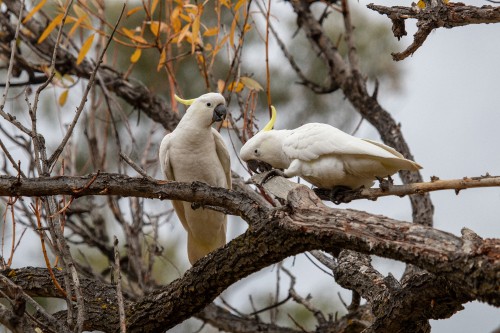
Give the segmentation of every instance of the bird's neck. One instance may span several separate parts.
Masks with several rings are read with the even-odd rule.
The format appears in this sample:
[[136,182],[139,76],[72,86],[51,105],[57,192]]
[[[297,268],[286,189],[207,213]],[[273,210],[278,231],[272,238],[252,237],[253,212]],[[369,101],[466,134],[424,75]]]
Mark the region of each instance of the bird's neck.
[[192,130],[196,128],[201,130],[210,131],[211,123],[211,119],[203,117],[198,117],[192,112],[187,111],[178,123],[177,128],[180,128]]

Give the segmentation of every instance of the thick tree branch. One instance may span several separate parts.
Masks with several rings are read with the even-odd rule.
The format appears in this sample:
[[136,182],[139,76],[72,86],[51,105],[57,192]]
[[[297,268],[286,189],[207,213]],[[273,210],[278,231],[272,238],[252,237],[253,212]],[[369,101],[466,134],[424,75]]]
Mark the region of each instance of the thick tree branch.
[[151,181],[145,178],[136,178],[118,174],[99,173],[81,177],[65,176],[25,179],[20,180],[16,177],[10,176],[0,176],[0,196],[32,196],[67,195],[78,197],[92,195],[113,195],[125,197],[140,197],[154,199],[184,200],[198,203],[202,205],[210,205],[224,207],[232,214],[241,216],[248,221],[257,220],[263,216],[265,210],[260,207],[259,203],[245,194],[237,191],[214,187],[201,182],[185,183],[170,181]]
[[413,42],[405,51],[398,53],[392,53],[393,59],[398,61],[406,58],[414,53],[424,42],[429,34],[434,30],[442,27],[447,28],[451,28],[473,24],[479,24],[500,23],[500,7],[486,6],[479,7],[467,5],[460,3],[450,3],[433,7],[426,8],[423,10],[417,7],[408,7],[396,6],[390,7],[378,5],[371,3],[367,7],[389,17],[393,23],[393,30],[395,37],[399,38],[406,34],[404,26],[405,19],[418,19],[417,26],[419,30],[415,33]]
[[[62,176],[20,179],[13,176],[0,176],[0,196],[34,196],[67,195],[78,197],[93,195],[115,195],[125,197],[139,197],[162,200],[167,199],[174,200],[182,198],[189,201],[198,202],[202,205],[224,206],[234,215],[246,214],[240,210],[240,203],[262,205],[261,201],[247,191],[243,191],[243,186],[237,186],[238,191],[228,191],[197,182],[191,184],[134,177],[118,174],[98,173],[85,176]],[[331,196],[330,190],[324,189],[315,189],[316,194],[322,199],[344,202],[361,199],[375,200],[380,197],[391,196],[420,195],[427,192],[443,190],[454,190],[457,194],[463,189],[486,187],[500,187],[500,176],[494,176],[486,175],[477,177],[465,177],[461,179],[441,180],[434,178],[429,182],[400,185],[391,185],[381,188],[373,188],[349,191]],[[275,183],[272,178],[266,185],[277,198],[285,199],[289,191],[299,185],[293,182],[284,182],[279,180]],[[260,183],[266,174],[264,173],[253,177],[253,182]],[[241,182],[238,177],[236,183]]]
[[[293,187],[289,192],[286,206],[273,210],[252,207],[254,202],[233,191],[211,188],[203,184],[192,185],[179,183],[152,184],[147,181],[128,178],[127,183],[132,184],[130,190],[136,195],[147,188],[158,187],[152,196],[192,201],[200,200],[207,204],[233,206],[232,200],[239,200],[238,208],[232,208],[248,219],[251,226],[244,234],[200,260],[181,278],[133,303],[127,309],[127,328],[129,332],[160,332],[199,312],[225,289],[240,279],[294,254],[317,249],[328,251],[344,248],[367,254],[373,254],[413,264],[439,276],[453,285],[453,290],[458,290],[469,299],[478,299],[499,307],[500,293],[497,287],[500,279],[500,239],[482,239],[465,229],[463,238],[425,226],[399,221],[358,211],[334,209],[325,206],[315,194],[304,186]],[[98,178],[86,189],[97,194],[101,191],[119,194],[116,177],[109,177],[106,182]],[[67,186],[64,191],[68,194],[74,193],[75,187]],[[286,179],[278,178],[273,180],[289,183]],[[114,326],[119,322],[113,315]],[[83,286],[83,290],[92,290]]]

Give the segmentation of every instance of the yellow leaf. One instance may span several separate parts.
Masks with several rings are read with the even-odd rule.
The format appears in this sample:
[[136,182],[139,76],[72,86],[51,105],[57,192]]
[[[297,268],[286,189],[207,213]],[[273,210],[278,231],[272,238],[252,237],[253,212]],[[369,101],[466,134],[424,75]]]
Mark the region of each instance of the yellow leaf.
[[234,46],[234,36],[236,28],[238,18],[239,14],[239,12],[237,12],[235,16],[231,25],[230,36],[230,42],[231,46]]
[[228,91],[239,92],[241,92],[243,90],[244,86],[241,82],[239,82],[236,84],[235,82],[231,82],[228,86]]
[[59,97],[58,101],[60,106],[64,106],[67,100],[69,89],[67,89],[63,91]]
[[221,93],[223,93],[224,89],[225,83],[224,81],[219,79],[217,83],[218,92]]
[[77,21],[77,19],[75,17],[67,15],[69,16],[66,17],[65,24],[66,25],[67,25]]
[[127,37],[132,38],[133,38],[134,34],[132,31],[124,27],[122,27],[122,31]]
[[191,40],[192,46],[192,53],[194,53],[196,41],[199,39],[200,20],[200,15],[197,15],[194,20],[192,26],[192,42]]
[[141,10],[143,8],[139,6],[140,7],[137,7],[133,8],[128,11],[127,12],[126,16],[128,17]]
[[222,38],[222,39],[215,47],[213,53],[214,56],[219,52],[227,41],[227,40],[229,37],[229,35],[227,35]]
[[250,90],[261,91],[263,90],[263,88],[258,82],[251,78],[247,77],[240,77],[240,82],[250,89]]
[[252,29],[252,25],[251,25],[247,23],[247,25],[246,23],[243,29],[244,34],[245,33]]
[[166,48],[164,47],[161,52],[159,62],[157,66],[157,71],[160,71],[166,63],[167,59],[167,57]]
[[142,50],[139,48],[137,48],[134,52],[130,58],[130,60],[132,63],[136,63],[139,59],[142,53]]
[[241,6],[247,2],[247,0],[239,0],[235,6],[234,5],[234,10],[235,12],[238,11],[238,10]]
[[152,21],[151,23],[150,21],[150,29],[152,33],[156,36],[158,36],[159,33],[167,33],[168,31],[168,26],[163,22],[156,21]]
[[212,36],[217,35],[219,31],[219,29],[216,25],[216,27],[213,27],[206,30],[203,34],[203,36],[209,37]]
[[193,38],[196,39],[198,37],[200,28],[200,17],[198,14],[193,22],[192,26],[192,30]]
[[149,43],[141,36],[135,36],[134,32],[124,27],[123,26],[122,31],[123,33],[133,41],[138,43],[147,44]]
[[47,0],[41,0],[29,13],[23,20],[22,23],[24,24],[37,12],[43,7]]
[[158,4],[158,0],[153,0],[153,2],[151,8],[151,16],[153,15]]
[[154,36],[155,35],[157,37],[159,33],[160,27],[160,26],[159,22],[152,21],[154,22],[150,22],[150,29]]
[[225,119],[222,123],[222,127],[225,128],[232,128],[231,122],[227,119]]
[[87,13],[79,6],[75,4],[73,5],[73,9],[77,16],[80,18],[83,16],[87,16]]
[[50,23],[39,38],[37,42],[38,43],[39,43],[43,42],[56,27],[57,26],[60,24],[64,16],[63,12],[62,14],[58,14]]
[[91,34],[86,40],[82,46],[78,55],[76,64],[78,65],[82,62],[89,50],[92,45],[92,44],[95,34]]
[[78,19],[70,30],[68,34],[68,37],[71,37],[76,31],[76,30],[82,23],[84,21],[89,17],[85,14],[85,15],[78,18]]
[[187,22],[191,22],[192,21],[191,17],[182,13],[179,13],[180,18],[181,18]]
[[180,44],[187,34],[188,34],[190,25],[186,25],[181,31],[179,35],[177,43]]
[[149,43],[141,36],[133,36],[131,39],[136,42],[138,43],[147,44]]
[[180,12],[180,7],[176,7],[172,12],[170,19],[171,25],[175,33],[179,32],[181,29],[181,22],[179,18]]

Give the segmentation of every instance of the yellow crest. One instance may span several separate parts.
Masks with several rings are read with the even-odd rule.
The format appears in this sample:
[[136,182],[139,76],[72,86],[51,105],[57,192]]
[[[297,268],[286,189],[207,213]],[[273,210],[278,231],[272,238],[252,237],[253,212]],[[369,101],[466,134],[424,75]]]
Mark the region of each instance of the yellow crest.
[[180,103],[184,104],[185,105],[190,105],[194,103],[195,99],[191,99],[187,100],[182,99],[178,96],[175,94],[174,93],[174,98]]
[[272,129],[274,125],[276,120],[277,114],[276,110],[274,106],[271,106],[272,115],[270,120],[262,130],[263,131],[268,131],[272,130]]

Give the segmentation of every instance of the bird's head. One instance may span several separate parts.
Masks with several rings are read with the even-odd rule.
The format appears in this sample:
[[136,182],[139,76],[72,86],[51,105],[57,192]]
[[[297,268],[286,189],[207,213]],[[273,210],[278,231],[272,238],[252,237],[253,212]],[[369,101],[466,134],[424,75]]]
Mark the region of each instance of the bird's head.
[[269,170],[273,168],[284,169],[288,167],[290,163],[288,159],[284,154],[282,150],[282,145],[283,131],[272,129],[276,120],[276,110],[272,105],[272,116],[270,121],[264,128],[245,143],[240,151],[240,158],[245,162],[252,171],[257,173]]
[[207,93],[195,99],[186,100],[182,99],[175,95],[175,99],[179,102],[190,107],[186,110],[186,116],[192,121],[198,121],[201,125],[211,126],[215,122],[222,121],[225,117],[227,113],[226,102],[223,96],[218,93]]

